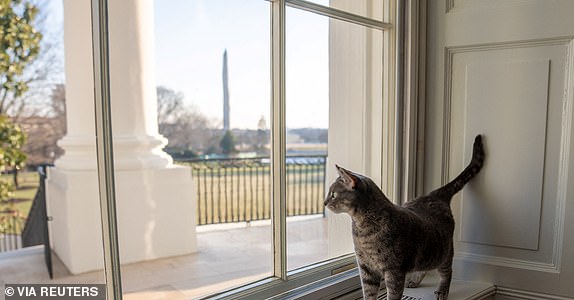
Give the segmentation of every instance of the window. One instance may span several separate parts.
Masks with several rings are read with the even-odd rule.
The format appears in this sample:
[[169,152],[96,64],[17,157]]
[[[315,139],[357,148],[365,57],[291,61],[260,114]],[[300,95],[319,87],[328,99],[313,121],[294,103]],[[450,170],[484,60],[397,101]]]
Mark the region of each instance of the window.
[[[269,120],[270,158],[256,158],[262,177],[261,184],[270,188],[258,194],[269,201],[256,202],[263,208],[255,210],[263,215],[269,213],[270,223],[262,222],[259,236],[251,235],[243,239],[269,240],[262,254],[243,264],[260,266],[255,274],[237,273],[238,277],[224,285],[218,285],[208,293],[222,292],[215,297],[268,297],[346,270],[354,265],[349,219],[345,216],[320,211],[319,216],[292,218],[301,213],[322,209],[323,190],[335,179],[334,163],[371,176],[388,194],[396,194],[393,172],[395,130],[393,39],[390,22],[394,12],[394,2],[382,0],[362,1],[347,0],[327,2],[294,0],[247,0],[243,1],[198,1],[194,3],[210,6],[216,11],[215,19],[228,26],[222,36],[232,32],[236,39],[244,42],[242,50],[219,51],[197,50],[218,42],[215,27],[206,26],[201,34],[178,24],[175,12],[171,20],[177,30],[171,33],[178,44],[161,44],[156,51],[172,51],[174,58],[178,51],[186,51],[188,35],[195,36],[196,48],[188,49],[197,66],[210,60],[217,61],[222,58],[223,99],[231,86],[229,93],[243,102],[225,111],[237,112],[243,117],[248,115],[264,130],[261,120]],[[129,156],[130,140],[121,142],[122,133],[112,130],[107,121],[122,105],[114,106],[113,97],[118,97],[112,82],[112,100],[110,108],[110,82],[108,77],[120,76],[112,65],[123,63],[113,51],[122,52],[112,43],[121,43],[135,51],[148,51],[144,47],[153,47],[153,43],[144,39],[133,42],[122,40],[122,34],[110,29],[110,49],[107,53],[105,29],[109,23],[104,13],[95,13],[96,100],[100,100],[97,123],[99,159],[101,171],[100,186],[103,207],[106,266],[109,294],[118,296],[121,291],[118,283],[126,278],[130,265],[119,269],[118,238],[121,247],[148,247],[144,255],[159,251],[148,243],[131,245],[121,233],[122,227],[137,226],[149,229],[139,236],[139,240],[153,239],[155,234],[167,234],[166,243],[177,237],[176,228],[157,228],[160,224],[147,222],[117,223],[114,187],[127,190],[136,188],[117,179],[123,176],[121,164],[115,163],[116,184],[112,162],[115,157]],[[260,171],[238,167],[223,172],[231,172],[229,181],[213,183],[214,172],[221,172],[206,168],[194,173],[195,177],[206,175],[212,178],[194,181],[194,189],[209,193],[214,188],[231,199],[213,204],[208,196],[189,209],[198,212],[209,210],[225,214],[246,208],[245,199],[233,198],[237,194],[252,195],[242,175]],[[161,273],[150,276],[148,280],[158,280],[158,284],[142,290],[153,294],[175,289],[179,292],[193,290],[195,286],[181,282],[162,282]],[[270,77],[258,77],[257,65],[241,74],[231,70],[250,60],[264,65],[268,62]],[[199,96],[206,85],[196,83],[211,75],[204,69],[189,84]],[[199,272],[222,273],[235,262],[231,260],[221,262],[218,270],[207,268]],[[186,74],[201,71],[175,61],[183,81]],[[130,208],[118,197],[118,215],[129,219]],[[198,224],[210,220],[216,223],[227,217],[212,216],[194,218]],[[157,214],[157,200],[146,201],[146,213]],[[255,248],[229,249],[237,256],[248,256]],[[317,163],[326,159],[314,152],[327,154],[324,175],[319,176]],[[233,132],[233,112],[229,123],[224,116],[222,127],[225,132]],[[306,138],[316,141],[321,137],[308,138],[313,135],[322,135],[328,146],[304,142]],[[240,88],[228,83],[233,78],[246,77],[245,86]],[[113,1],[110,10],[137,11],[141,7],[126,8]],[[161,168],[165,162],[158,158],[149,158],[150,166]],[[106,9],[106,0],[92,0],[95,8]],[[180,205],[165,212],[166,218],[180,213]],[[297,182],[312,182],[308,190],[297,189]],[[168,10],[170,3],[161,1],[155,11]],[[127,120],[117,128],[136,131]],[[146,180],[166,180],[160,176],[145,173]],[[133,70],[126,66],[122,78],[131,78]],[[135,26],[147,26],[143,17],[134,21]],[[291,154],[305,152],[305,159],[294,158]],[[166,189],[176,188],[178,183],[165,182]],[[267,10],[267,15],[260,18],[252,15]],[[218,260],[217,256],[205,252],[207,259]],[[195,271],[182,269],[183,278]],[[158,64],[157,71],[162,74],[166,65]],[[260,52],[262,44],[267,44],[268,52]],[[221,291],[237,285],[244,286],[225,292]],[[162,76],[156,80],[161,86],[166,78]],[[138,165],[139,160],[120,159]],[[153,125],[145,125],[145,130],[154,131]],[[129,296],[132,291],[124,286],[124,293]],[[211,8],[197,6],[206,13]],[[231,220],[239,221],[241,217],[230,216]],[[136,70],[144,77],[146,70]],[[125,61],[134,53],[128,51]],[[112,154],[112,132],[115,138]],[[257,35],[257,41],[248,39]],[[167,38],[161,35],[156,41]]]
[[[368,175],[378,177],[376,164],[368,154],[372,147],[380,147],[379,141],[371,141],[366,128],[373,115],[382,115],[381,106],[377,106],[382,98],[382,31],[320,15],[300,9],[288,8],[286,14],[286,107],[287,153],[297,151],[297,132],[292,128],[312,127],[299,122],[324,122],[323,128],[327,128],[327,153],[325,182],[327,190],[330,183],[335,179],[336,173],[334,165],[338,164]],[[292,221],[287,223],[287,253],[305,253],[305,255],[295,257],[287,262],[288,271],[353,252],[348,216],[339,216],[325,210],[324,215],[311,227],[303,222]],[[291,165],[287,160],[287,208],[291,207],[299,201],[306,201],[306,195],[295,189],[292,183],[302,166]],[[305,149],[298,150],[312,153],[316,150],[308,142]],[[371,129],[373,135],[381,134],[380,127]],[[287,215],[293,213],[288,208]]]

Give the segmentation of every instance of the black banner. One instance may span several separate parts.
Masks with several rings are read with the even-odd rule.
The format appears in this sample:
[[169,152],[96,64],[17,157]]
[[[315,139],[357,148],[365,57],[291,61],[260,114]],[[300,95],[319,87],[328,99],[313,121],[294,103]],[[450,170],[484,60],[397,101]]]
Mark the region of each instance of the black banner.
[[105,284],[5,284],[4,291],[5,299],[10,300],[21,299],[19,300],[39,299],[43,300],[52,299],[75,300],[106,300],[105,289]]

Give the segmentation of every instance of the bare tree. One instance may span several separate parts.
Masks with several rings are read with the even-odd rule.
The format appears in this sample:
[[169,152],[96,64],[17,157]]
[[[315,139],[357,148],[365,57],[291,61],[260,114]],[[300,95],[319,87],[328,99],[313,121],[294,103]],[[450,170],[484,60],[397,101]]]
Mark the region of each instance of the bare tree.
[[28,136],[26,143],[23,148],[24,152],[28,155],[28,165],[50,164],[64,153],[63,149],[57,145],[57,141],[61,139],[66,133],[65,89],[64,84],[58,84],[52,89],[52,93],[50,99],[49,111],[44,115],[21,116],[19,121],[21,126]]
[[174,91],[174,90],[162,86],[158,86],[157,89],[158,111],[158,124],[165,124],[172,123],[176,120],[179,119],[184,112],[185,109],[183,101],[184,97],[183,93]]
[[51,163],[63,154],[63,150],[57,145],[57,141],[65,135],[66,131],[65,96],[63,58],[63,28],[57,19],[50,19],[54,12],[54,0],[27,0],[38,8],[33,27],[43,36],[39,44],[39,51],[34,60],[30,63],[22,74],[21,78],[28,88],[26,92],[19,95],[8,95],[3,104],[3,108],[15,122],[19,124],[26,133],[28,137],[23,149],[28,156],[28,165]]
[[161,86],[157,88],[158,112],[158,122],[159,132],[168,139],[167,150],[180,151],[193,151],[197,153],[205,152],[208,149],[217,146],[218,140],[214,131],[214,122],[204,115],[196,107],[184,104],[184,95],[171,89]]
[[257,135],[256,136],[254,149],[257,153],[262,154],[268,154],[268,149],[266,148],[269,143],[269,131],[267,126],[267,122],[264,116],[261,116],[261,117],[258,123]]

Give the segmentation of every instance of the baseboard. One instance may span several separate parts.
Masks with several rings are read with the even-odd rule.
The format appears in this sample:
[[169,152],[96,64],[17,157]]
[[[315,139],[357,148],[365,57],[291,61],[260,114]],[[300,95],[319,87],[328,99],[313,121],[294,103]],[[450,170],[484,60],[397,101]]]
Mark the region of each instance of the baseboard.
[[[501,300],[574,300],[574,298],[533,292],[502,287],[488,286],[473,286],[471,282],[471,289],[464,288],[465,286],[469,287],[468,282],[454,282],[453,290],[461,289],[465,291],[461,294],[456,295],[456,300],[491,300],[489,299]],[[431,288],[420,288],[418,289],[406,289],[404,299],[415,299],[419,300],[435,299]],[[341,297],[337,297],[338,300],[344,299],[347,300],[351,299],[353,300],[362,299],[362,297],[360,289]],[[378,297],[379,300],[386,299],[386,295],[383,294]]]
[[[453,280],[451,284],[449,298],[456,300],[493,300],[496,292],[495,286],[487,283]],[[424,280],[420,287],[416,288],[405,288],[402,300],[434,300],[436,297],[434,292],[438,283],[439,278],[435,272],[431,272]],[[354,300],[362,299],[362,293],[358,281],[355,290],[343,295],[338,295],[335,297],[326,297],[321,299]],[[386,294],[383,290],[377,300],[386,300]]]
[[[343,275],[325,279],[310,285],[300,287],[275,297],[272,299],[283,300],[287,299],[292,300],[331,299],[344,300],[357,300],[362,299],[362,295],[360,283],[356,271],[351,270],[340,274]],[[488,283],[457,280],[452,280],[449,298],[456,300],[574,300],[574,298],[515,289],[493,285]],[[425,279],[419,288],[406,288],[404,292],[404,300],[435,300],[434,291],[438,283],[438,277],[435,272],[431,272]],[[378,298],[380,300],[386,299],[386,294],[383,289]]]
[[[487,300],[491,299],[500,300],[518,300],[516,299],[525,300],[574,300],[574,298],[546,294],[501,287],[496,287],[492,286],[479,291],[475,294],[469,295],[465,295],[464,300]],[[434,299],[434,296],[430,293],[413,293],[411,292],[402,299],[415,299],[419,300]],[[360,290],[358,290],[353,293],[350,293],[342,297],[335,298],[338,300],[343,299],[347,300],[351,299],[353,300],[362,299]],[[386,299],[386,294],[381,294],[378,299],[382,300]],[[458,300],[463,300],[460,298],[454,298]]]
[[516,299],[533,300],[574,300],[574,298],[553,295],[540,293],[521,290],[496,286],[496,300]]

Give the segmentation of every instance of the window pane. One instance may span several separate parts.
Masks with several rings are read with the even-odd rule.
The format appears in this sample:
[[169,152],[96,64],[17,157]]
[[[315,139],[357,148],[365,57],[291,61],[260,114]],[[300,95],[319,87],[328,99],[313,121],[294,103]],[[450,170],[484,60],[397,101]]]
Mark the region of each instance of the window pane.
[[286,16],[286,83],[287,159],[286,163],[287,171],[287,211],[288,219],[287,228],[288,246],[287,253],[289,270],[322,260],[327,259],[327,224],[324,214],[323,200],[325,192],[325,170],[327,154],[329,118],[329,18],[295,9],[288,8]]
[[[38,11],[32,26],[42,34],[38,56],[24,68],[23,80],[28,82],[28,91],[18,98],[12,98],[8,93],[7,102],[14,100],[13,105],[4,106],[13,121],[20,126],[27,136],[27,141],[22,150],[28,156],[25,162],[28,166],[54,164],[46,169],[47,178],[32,168],[25,168],[18,172],[14,195],[9,199],[0,199],[0,283],[51,283],[48,271],[50,267],[59,283],[81,283],[104,284],[100,206],[95,151],[94,114],[93,87],[93,73],[90,67],[79,67],[92,65],[90,3],[83,1],[34,1]],[[13,183],[13,176],[2,175],[1,181]],[[22,14],[23,4],[10,3]],[[47,216],[44,210],[47,206]]]
[[286,78],[288,155],[287,164],[288,183],[287,190],[288,223],[288,268],[293,269],[353,252],[350,223],[347,215],[336,215],[324,209],[323,202],[327,190],[336,177],[335,164],[372,177],[378,184],[381,177],[376,175],[381,160],[373,159],[372,153],[380,152],[382,127],[373,127],[372,119],[380,121],[382,102],[382,32],[357,25],[293,9],[288,9],[287,16]]
[[[148,1],[115,1],[115,7],[110,7],[110,24],[119,26],[110,28],[112,85],[122,78],[122,86],[112,86],[112,97],[117,94],[112,108],[118,119],[114,124],[116,180],[120,239],[120,249],[124,252],[122,272],[123,290],[126,299],[165,298],[196,298],[270,276],[272,272],[272,250],[270,218],[270,182],[268,124],[270,107],[269,2],[257,0],[217,0],[203,1],[154,1],[155,7],[144,7]],[[157,148],[162,140],[158,132],[169,141],[163,152]],[[154,107],[157,95],[157,113],[145,110]],[[129,33],[130,28],[140,29],[140,34]],[[154,30],[156,35],[152,41],[147,40]],[[132,77],[134,69],[141,72]],[[150,23],[153,15],[156,24]]]
[[384,0],[307,0],[307,1],[337,9],[358,15],[381,21],[383,20],[383,8]]

